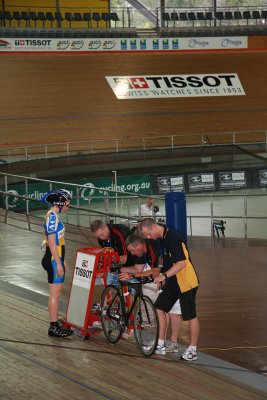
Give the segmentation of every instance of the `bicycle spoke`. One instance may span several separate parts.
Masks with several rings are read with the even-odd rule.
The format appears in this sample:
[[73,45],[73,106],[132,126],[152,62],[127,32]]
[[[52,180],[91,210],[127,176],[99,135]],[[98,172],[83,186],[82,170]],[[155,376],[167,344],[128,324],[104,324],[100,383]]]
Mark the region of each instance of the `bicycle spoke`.
[[141,297],[143,298],[139,298],[135,306],[134,315],[134,331],[137,344],[139,349],[143,355],[148,356],[152,355],[154,352],[157,344],[158,336],[158,320],[157,315],[152,302],[150,298],[146,296]]
[[122,309],[121,300],[119,295],[118,290],[115,286],[109,285],[104,289],[102,294],[101,301],[101,322],[104,333],[108,341],[112,343],[116,343],[120,338],[124,330],[124,326],[122,322]]

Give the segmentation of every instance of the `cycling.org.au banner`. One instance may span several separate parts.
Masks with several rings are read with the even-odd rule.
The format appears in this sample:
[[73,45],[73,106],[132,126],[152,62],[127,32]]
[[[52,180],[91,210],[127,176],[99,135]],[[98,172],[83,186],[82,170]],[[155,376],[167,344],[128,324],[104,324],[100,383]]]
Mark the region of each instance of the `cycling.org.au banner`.
[[101,52],[124,51],[128,52],[135,51],[190,51],[244,49],[248,48],[248,42],[247,37],[227,37],[195,38],[108,38],[76,39],[21,38],[0,38],[0,52],[63,52],[74,52]]
[[[117,176],[117,186],[115,189],[114,175],[113,177],[94,179],[84,179],[71,182],[75,184],[82,185],[79,189],[79,203],[81,206],[91,204],[92,202],[103,201],[103,200],[107,194],[107,190],[117,190],[121,192],[117,194],[117,197],[127,197],[127,191],[137,195],[151,195],[152,193],[150,175],[146,175],[142,176]],[[14,184],[8,185],[8,192],[12,195],[7,198],[3,195],[0,194],[0,208],[6,208],[6,201],[10,210],[16,211],[25,210],[26,205],[25,200],[18,196],[26,196],[36,200],[40,200],[44,194],[50,190],[49,183],[28,183],[28,191],[26,195],[24,184]],[[76,187],[67,185],[68,183],[55,185],[53,189],[62,187],[70,191],[73,196],[72,204],[77,205],[77,191]],[[30,208],[40,209],[44,208],[43,203],[34,201],[35,202],[30,202]],[[115,193],[109,193],[109,198],[115,199]],[[1,191],[5,191],[4,184],[0,188]]]
[[244,90],[237,74],[235,73],[222,73],[218,74],[203,74],[181,75],[172,75],[128,76],[118,76],[106,77],[106,79],[113,91],[117,99],[135,99],[158,98],[181,97],[195,97],[218,96],[238,96],[245,95]]

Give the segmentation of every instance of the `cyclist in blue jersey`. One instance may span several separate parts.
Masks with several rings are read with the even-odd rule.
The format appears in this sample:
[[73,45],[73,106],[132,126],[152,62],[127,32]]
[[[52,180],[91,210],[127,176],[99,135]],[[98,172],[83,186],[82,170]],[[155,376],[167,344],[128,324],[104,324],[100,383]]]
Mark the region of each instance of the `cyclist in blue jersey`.
[[47,271],[48,277],[49,289],[50,293],[48,303],[48,308],[50,320],[50,326],[48,330],[48,335],[56,337],[69,337],[73,332],[72,330],[64,329],[62,327],[58,320],[59,308],[59,300],[62,290],[65,276],[65,272],[68,268],[65,258],[65,229],[64,225],[60,220],[58,214],[66,212],[70,203],[72,196],[66,189],[58,189],[47,193],[42,197],[41,202],[49,204],[50,208],[45,217],[43,225],[44,240],[45,246],[45,253],[42,260],[42,266]]

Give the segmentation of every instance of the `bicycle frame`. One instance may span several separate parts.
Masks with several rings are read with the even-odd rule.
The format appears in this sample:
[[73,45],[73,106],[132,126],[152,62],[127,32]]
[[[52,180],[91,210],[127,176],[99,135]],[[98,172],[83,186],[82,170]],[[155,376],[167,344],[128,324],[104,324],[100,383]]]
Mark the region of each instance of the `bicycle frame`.
[[[142,284],[151,282],[152,276],[147,277],[137,278],[137,282],[119,282],[119,286],[109,285],[104,288],[101,298],[101,321],[104,333],[107,339],[110,343],[115,344],[121,337],[126,328],[133,330],[137,346],[141,353],[146,356],[151,356],[154,352],[157,344],[158,336],[158,317],[152,301],[149,297],[143,294]],[[136,290],[130,305],[129,291],[134,288]]]
[[[122,311],[123,321],[125,326],[128,326],[130,318],[133,312],[135,305],[138,300],[138,299],[142,299],[143,294],[142,289],[142,284],[139,282],[134,283],[126,282],[125,283],[120,281],[118,289],[119,289],[119,293],[122,300],[123,298],[122,305]],[[127,287],[129,291],[129,289],[135,289],[135,292],[133,300],[127,312],[126,305],[128,308],[127,303],[125,297],[125,293],[123,289],[125,287]]]

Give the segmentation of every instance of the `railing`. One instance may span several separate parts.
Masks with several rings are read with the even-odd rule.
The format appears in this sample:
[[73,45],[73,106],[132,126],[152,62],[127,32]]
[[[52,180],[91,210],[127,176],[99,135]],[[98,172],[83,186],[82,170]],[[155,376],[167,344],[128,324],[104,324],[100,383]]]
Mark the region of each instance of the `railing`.
[[[83,190],[86,186],[55,181],[51,181],[7,174],[1,174],[4,180],[4,184],[0,191],[1,208],[10,211],[16,211],[31,216],[43,218],[46,206],[40,203],[42,192],[29,193],[30,183],[35,182],[42,184],[43,193],[56,187],[63,187],[73,192],[74,199],[67,214],[62,215],[66,222],[81,227],[89,228],[92,220],[96,219],[109,220],[134,226],[140,217],[140,205],[144,203],[147,196],[126,192],[105,189],[102,197],[83,196]],[[254,238],[267,239],[266,221],[267,217],[267,193],[260,193],[256,194],[221,194],[187,195],[186,199],[187,205],[187,227],[188,235],[199,236],[208,236],[213,235],[213,221],[217,219],[225,221],[225,236],[239,238]],[[18,194],[11,182],[14,177],[22,179],[24,183],[20,185],[24,194]],[[165,204],[163,196],[152,196],[159,206],[164,217]],[[20,201],[21,206],[17,207]],[[103,191],[102,187],[98,189]]]
[[[44,210],[47,206],[39,202],[43,194],[53,189],[63,187],[72,193],[73,199],[70,207],[70,211],[66,216],[66,221],[71,224],[88,228],[93,219],[113,220],[116,222],[123,222],[130,226],[137,223],[136,222],[141,216],[141,206],[146,200],[149,197],[155,198],[160,209],[164,206],[164,201],[163,196],[150,196],[119,190],[114,190],[116,186],[114,182],[114,189],[102,188],[92,186],[57,181],[47,180],[16,175],[0,173],[0,179],[3,183],[0,187],[0,207],[8,211],[13,211],[23,213],[34,216],[43,216]],[[14,179],[22,183],[14,185]]]
[[28,145],[0,146],[0,163],[9,163],[17,161],[30,161],[34,159],[40,159],[58,157],[67,157],[108,152],[111,153],[118,153],[128,151],[143,151],[157,149],[166,149],[183,148],[195,146],[224,145],[236,145],[259,144],[263,145],[263,151],[267,151],[267,131],[254,131],[252,132],[222,132],[199,134],[201,133],[195,133],[176,135],[132,138],[96,140],[72,142],[60,142],[45,144],[32,144]]

